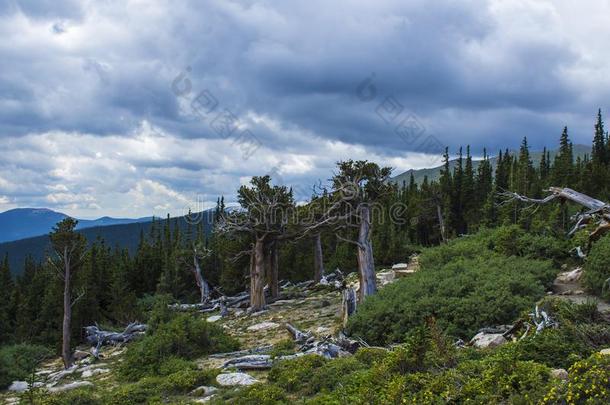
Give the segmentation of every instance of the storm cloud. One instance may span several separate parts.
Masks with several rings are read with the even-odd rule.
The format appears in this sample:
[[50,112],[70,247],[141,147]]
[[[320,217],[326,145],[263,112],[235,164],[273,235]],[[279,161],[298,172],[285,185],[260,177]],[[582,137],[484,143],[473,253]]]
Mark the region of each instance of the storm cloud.
[[272,173],[278,181],[294,186],[302,200],[307,198],[310,185],[331,175],[335,161],[347,158],[367,158],[403,170],[435,165],[445,144],[453,150],[469,143],[474,153],[517,145],[525,135],[534,147],[554,146],[564,125],[568,125],[573,142],[589,144],[596,108],[605,108],[610,91],[608,44],[610,29],[604,18],[610,11],[606,1],[461,1],[277,1],[57,1],[7,1],[0,8],[0,209],[45,205],[77,216],[179,214],[187,207],[198,209],[213,203],[220,194],[233,201],[236,188],[254,175]]

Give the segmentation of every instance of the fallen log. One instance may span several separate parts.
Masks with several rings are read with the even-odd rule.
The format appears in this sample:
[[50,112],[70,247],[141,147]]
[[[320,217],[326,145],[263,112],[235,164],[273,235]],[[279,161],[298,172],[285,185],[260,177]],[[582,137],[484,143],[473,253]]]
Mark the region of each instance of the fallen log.
[[234,357],[241,356],[258,353],[263,353],[271,351],[274,345],[265,345],[259,347],[243,350],[231,352],[223,353],[212,354],[207,357],[212,358],[217,358]]
[[95,345],[95,347],[91,350],[94,357],[99,358],[99,350],[104,345],[115,345],[128,342],[145,333],[147,328],[147,325],[134,322],[128,325],[123,332],[104,331],[99,328],[98,325],[84,327],[86,334],[86,339],[88,343]]
[[300,343],[302,344],[307,342],[313,335],[311,331],[303,332],[301,331],[294,326],[289,323],[286,323],[285,326],[286,328],[291,334],[296,343]]

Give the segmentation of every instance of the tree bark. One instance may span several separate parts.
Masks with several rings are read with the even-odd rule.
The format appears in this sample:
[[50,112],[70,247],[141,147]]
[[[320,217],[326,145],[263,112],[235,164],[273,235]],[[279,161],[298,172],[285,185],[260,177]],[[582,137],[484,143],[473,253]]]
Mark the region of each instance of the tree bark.
[[442,242],[444,243],[447,241],[446,238],[446,232],[442,210],[440,204],[437,204],[436,207],[437,211],[437,215],[439,223],[441,235]]
[[314,236],[314,280],[317,284],[320,281],[324,273],[323,254],[322,248],[321,237],[320,233],[316,233]]
[[209,298],[209,287],[206,281],[204,280],[197,256],[197,251],[195,250],[193,255],[194,267],[194,271],[195,275],[196,283],[200,291],[200,301],[203,305]]
[[270,254],[270,281],[269,285],[272,299],[277,299],[279,296],[279,263],[278,246],[278,242],[276,241],[272,243]]
[[72,364],[71,339],[71,319],[72,313],[71,290],[71,271],[70,260],[68,255],[67,246],[64,250],[64,293],[63,300],[64,310],[62,328],[62,357],[65,369],[69,368]]
[[262,310],[265,305],[264,287],[265,281],[264,274],[264,237],[258,237],[257,235],[254,247],[250,278],[251,278],[250,307],[255,311]]
[[370,208],[364,204],[360,208],[360,223],[358,241],[358,261],[360,286],[359,293],[359,301],[362,303],[366,296],[374,294],[377,290],[376,286],[376,282],[372,244],[370,236],[371,225],[370,222]]

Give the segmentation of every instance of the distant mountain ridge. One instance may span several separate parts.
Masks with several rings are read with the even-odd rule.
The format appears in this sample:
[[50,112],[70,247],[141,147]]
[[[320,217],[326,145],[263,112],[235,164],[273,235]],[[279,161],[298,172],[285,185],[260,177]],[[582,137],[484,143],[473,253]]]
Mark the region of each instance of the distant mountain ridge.
[[[49,233],[54,225],[68,216],[68,215],[45,208],[16,208],[0,213],[0,243],[22,239],[41,235]],[[133,218],[114,218],[106,216],[94,220],[78,219],[77,229],[83,229],[101,226],[147,222],[151,221],[152,217]]]
[[[442,165],[434,168],[414,169],[410,169],[398,175],[391,178],[390,181],[399,185],[402,186],[403,182],[408,185],[410,180],[411,173],[413,173],[414,179],[417,184],[421,184],[426,176],[428,181],[439,180],[442,167]],[[574,158],[580,156],[581,158],[585,155],[591,153],[591,147],[585,145],[575,144],[573,146]],[[529,152],[534,165],[539,165],[542,155],[542,151]],[[489,158],[494,171],[497,163],[497,156]],[[559,150],[549,150],[551,162],[557,154]],[[457,163],[457,159],[452,159],[450,162],[450,169],[453,170]],[[475,171],[479,164],[480,160],[473,160],[473,168]],[[516,151],[508,151],[512,153]]]
[[[141,233],[148,238],[152,225],[152,216],[148,221],[109,225],[103,226],[85,227],[77,231],[85,236],[90,245],[99,238],[103,240],[107,246],[125,248],[132,254],[137,250]],[[20,274],[23,269],[26,257],[30,256],[36,261],[42,261],[48,253],[50,248],[49,234],[43,234],[37,236],[8,242],[0,243],[0,259],[8,254],[10,270],[14,274]],[[202,222],[204,234],[209,235],[213,225],[214,208],[198,213],[192,214],[191,218]],[[171,218],[170,224],[172,229],[177,225],[183,233],[189,226],[189,222],[186,217]],[[163,218],[156,218],[156,223],[165,222]],[[196,229],[197,225],[192,223],[192,231]]]

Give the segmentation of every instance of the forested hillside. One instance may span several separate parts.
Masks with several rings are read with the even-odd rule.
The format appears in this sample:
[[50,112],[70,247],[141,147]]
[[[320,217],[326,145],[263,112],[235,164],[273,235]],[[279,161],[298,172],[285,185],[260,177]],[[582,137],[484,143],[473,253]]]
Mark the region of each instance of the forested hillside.
[[[74,221],[63,220],[54,229],[45,255],[46,236],[13,244],[1,266],[0,327],[5,363],[25,344],[60,352],[67,371],[75,367],[71,349],[85,339],[85,327],[97,324],[118,329],[133,321],[146,321],[150,328],[141,342],[129,343],[124,359],[112,365],[115,384],[106,390],[84,390],[89,401],[143,403],[152,398],[190,402],[187,394],[200,385],[214,384],[216,374],[230,371],[194,364],[193,359],[253,343],[249,335],[291,320],[275,315],[261,326],[250,319],[272,311],[272,305],[307,305],[308,311],[338,304],[341,296],[345,326],[335,317],[334,324],[354,339],[291,330],[296,342],[281,343],[271,338],[272,350],[263,360],[269,381],[244,389],[224,389],[214,398],[221,403],[285,403],[304,398],[317,403],[379,403],[436,403],[440,402],[519,403],[564,401],[577,394],[585,398],[608,399],[609,358],[594,353],[610,345],[610,325],[601,305],[591,301],[572,303],[573,291],[558,301],[541,300],[553,292],[554,279],[563,270],[584,267],[580,288],[604,301],[608,296],[610,237],[604,235],[608,213],[603,201],[610,201],[610,143],[600,112],[595,121],[591,154],[577,155],[565,127],[559,135],[558,154],[543,153],[535,164],[525,137],[518,152],[499,151],[495,168],[487,155],[475,166],[468,146],[460,150],[452,167],[447,149],[438,180],[423,179],[420,185],[412,175],[404,186],[389,182],[391,169],[366,161],[340,161],[330,183],[306,204],[296,205],[291,188],[274,184],[269,176],[256,177],[236,191],[240,210],[227,210],[222,197],[200,222],[168,217],[154,222],[76,231]],[[386,286],[379,282],[380,270],[397,262],[407,262],[413,254],[420,256],[415,274]],[[496,330],[506,345],[494,353],[463,346],[481,330]],[[551,186],[558,190],[573,189],[602,205],[587,211],[563,198],[545,200]],[[309,351],[346,341],[350,344],[327,355]],[[209,324],[199,311],[216,314],[224,329]],[[25,269],[16,278],[10,275],[17,254]],[[552,373],[551,368],[570,369],[562,384]],[[4,386],[13,378],[25,378],[21,368],[3,377]],[[251,323],[246,332],[232,328],[244,317]],[[338,353],[347,356],[354,345],[362,348],[346,359],[335,359]],[[193,311],[177,315],[176,308]],[[574,214],[582,214],[576,226]]]

